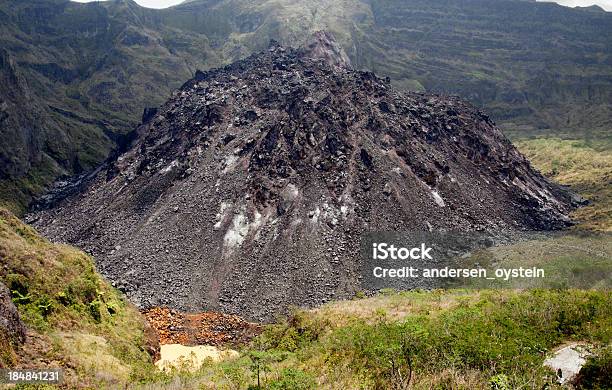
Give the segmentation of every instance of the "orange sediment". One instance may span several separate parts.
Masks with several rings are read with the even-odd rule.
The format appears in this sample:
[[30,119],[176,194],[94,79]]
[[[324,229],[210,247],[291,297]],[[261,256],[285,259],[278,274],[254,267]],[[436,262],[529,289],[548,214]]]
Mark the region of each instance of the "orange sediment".
[[155,307],[142,312],[145,317],[158,334],[160,344],[203,345],[219,346],[224,345],[239,345],[247,343],[262,331],[262,326],[246,321],[238,316],[213,312],[191,313],[184,313],[165,307]]

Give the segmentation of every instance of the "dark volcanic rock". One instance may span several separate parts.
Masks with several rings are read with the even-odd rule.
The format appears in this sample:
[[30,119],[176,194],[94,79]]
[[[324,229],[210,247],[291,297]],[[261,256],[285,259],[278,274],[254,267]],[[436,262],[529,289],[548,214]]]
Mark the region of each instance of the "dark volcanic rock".
[[[118,137],[136,125],[145,107],[161,105],[170,93],[193,74],[193,68],[207,69],[240,59],[263,48],[270,39],[297,46],[305,42],[313,27],[336,30],[355,67],[372,69],[391,78],[399,88],[455,93],[489,110],[490,114],[519,137],[542,135],[607,138],[612,121],[612,13],[566,7],[540,1],[460,0],[352,0],[348,1],[244,0],[201,0],[163,9],[147,9],[131,1],[96,1],[85,4],[67,0],[0,0],[0,189],[0,203],[25,207],[58,177],[90,171],[118,146]],[[15,83],[14,75],[22,79]]]
[[493,232],[561,228],[568,225],[569,194],[545,180],[509,142],[486,115],[457,98],[395,91],[388,82],[371,73],[351,70],[326,34],[319,34],[307,48],[296,50],[274,45],[266,51],[218,70],[199,72],[139,128],[130,148],[94,177],[85,191],[64,201],[59,207],[35,214],[36,226],[50,238],[71,242],[94,254],[102,271],[139,306],[165,305],[189,311],[214,310],[240,314],[250,319],[268,319],[292,305],[313,306],[334,298],[347,297],[362,288],[358,275],[360,236],[370,231],[421,230],[477,230]]
[[4,284],[0,282],[0,338],[7,341],[14,347],[20,345],[25,341],[26,333],[25,326],[21,320],[17,309],[11,299],[11,295],[8,289]]

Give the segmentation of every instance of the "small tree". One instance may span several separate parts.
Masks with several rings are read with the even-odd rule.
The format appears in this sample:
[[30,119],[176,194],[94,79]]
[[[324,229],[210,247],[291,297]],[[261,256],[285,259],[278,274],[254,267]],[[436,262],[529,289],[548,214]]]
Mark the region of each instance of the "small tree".
[[411,354],[409,344],[405,338],[401,344],[401,348],[397,353],[393,353],[390,360],[391,366],[390,380],[392,388],[398,390],[407,390],[411,381],[413,369],[412,366]]
[[267,360],[267,353],[264,351],[249,351],[249,357],[251,361],[251,370],[255,372],[256,376],[257,385],[256,386],[257,389],[261,389],[262,380],[261,375],[262,371],[263,372],[269,371],[269,366]]

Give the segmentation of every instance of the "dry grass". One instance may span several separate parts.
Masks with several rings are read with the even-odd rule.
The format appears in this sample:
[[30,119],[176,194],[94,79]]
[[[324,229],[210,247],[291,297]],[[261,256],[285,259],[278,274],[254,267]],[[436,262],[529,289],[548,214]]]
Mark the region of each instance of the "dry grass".
[[488,390],[492,388],[487,385],[487,378],[485,378],[481,372],[475,370],[465,371],[461,371],[451,368],[449,368],[436,373],[421,375],[415,375],[411,384],[411,389],[419,390],[440,389],[451,389]]
[[491,275],[494,268],[516,269],[520,267],[527,268],[536,267],[544,270],[545,278],[516,278],[509,281],[497,280],[492,281],[481,279],[469,280],[470,287],[489,288],[562,288],[607,289],[612,288],[611,270],[612,258],[612,235],[608,233],[599,233],[575,232],[565,232],[535,236],[529,240],[519,241],[511,244],[501,245],[476,252],[470,257],[465,259],[463,266],[472,267],[476,264],[490,270]]
[[86,376],[90,378],[95,378],[95,382],[102,383],[108,386],[118,386],[129,381],[131,367],[112,354],[112,348],[107,339],[103,337],[76,331],[70,332],[58,332],[53,334],[54,341],[69,364],[78,368],[79,376]]
[[0,209],[0,280],[10,288],[21,317],[30,330],[25,346],[18,352],[19,356],[13,367],[66,367],[66,384],[74,387],[89,386],[100,388],[114,388],[129,381],[134,364],[152,365],[150,358],[142,348],[144,341],[144,319],[136,309],[126,301],[124,297],[96,273],[93,261],[88,255],[70,246],[54,244],[40,237],[35,230],[24,224],[6,210]]
[[400,292],[388,291],[372,297],[362,299],[356,298],[352,300],[332,302],[311,311],[314,319],[329,321],[334,328],[344,326],[356,320],[364,320],[369,323],[374,323],[383,319],[393,322],[398,322],[412,315],[429,315],[433,316],[443,310],[450,309],[470,302],[474,302],[480,299],[480,292],[463,290],[437,290],[435,291],[404,291]]
[[557,138],[540,139],[524,140],[514,142],[519,150],[529,158],[533,165],[545,175],[562,184],[568,185],[593,203],[575,211],[572,216],[579,222],[577,228],[582,229],[612,232],[612,146],[605,143],[597,145],[577,140],[564,140]]

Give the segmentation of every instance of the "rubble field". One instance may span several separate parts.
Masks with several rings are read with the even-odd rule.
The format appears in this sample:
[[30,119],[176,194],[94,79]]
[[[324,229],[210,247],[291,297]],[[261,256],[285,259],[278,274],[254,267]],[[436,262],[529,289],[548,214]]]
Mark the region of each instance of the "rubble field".
[[197,313],[184,313],[165,307],[155,307],[143,311],[143,315],[152,327],[158,332],[160,345],[171,344],[179,344],[187,346],[201,345],[224,346],[235,346],[244,345],[261,332],[262,328],[260,325],[248,322],[237,316],[211,312]]
[[331,35],[320,32],[301,48],[287,48],[274,43],[266,50],[219,69],[196,73],[159,108],[146,110],[142,123],[102,168],[65,186],[26,219],[51,239],[74,244],[96,257],[98,269],[140,309],[163,306],[186,312],[211,311],[236,314],[251,321],[270,321],[293,306],[314,307],[331,300],[349,298],[363,290],[360,251],[361,239],[370,232],[425,231],[483,232],[495,237],[511,232],[561,229],[571,224],[568,214],[582,200],[543,177],[509,141],[486,114],[457,97],[396,91],[389,81],[370,72],[355,70]]

